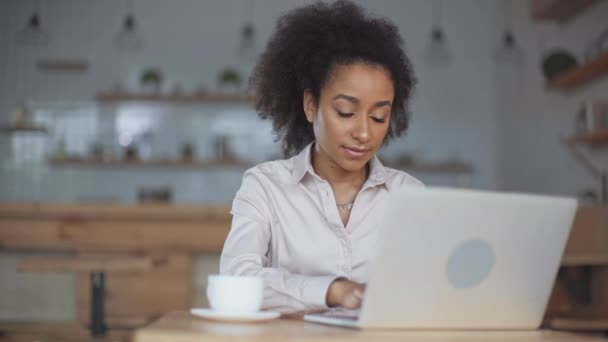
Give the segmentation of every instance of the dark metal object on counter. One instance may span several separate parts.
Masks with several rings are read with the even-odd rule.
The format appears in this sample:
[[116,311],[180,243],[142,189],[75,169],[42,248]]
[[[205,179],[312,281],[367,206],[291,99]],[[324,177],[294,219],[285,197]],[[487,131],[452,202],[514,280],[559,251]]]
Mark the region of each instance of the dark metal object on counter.
[[127,147],[126,146],[124,158],[127,161],[136,161],[139,159],[137,150],[136,146],[132,145],[131,145]]
[[107,328],[104,317],[105,283],[105,274],[102,270],[98,272],[91,272],[90,276],[91,290],[91,321],[90,325],[91,335],[94,337],[105,335]]
[[173,190],[170,186],[147,186],[138,189],[138,201],[141,203],[171,203]]
[[194,145],[188,142],[183,144],[181,151],[181,157],[182,161],[191,162],[193,161],[194,157]]
[[230,148],[229,141],[229,137],[225,136],[218,136],[215,140],[214,144],[215,150],[215,156],[217,160],[229,160],[233,159],[233,154]]

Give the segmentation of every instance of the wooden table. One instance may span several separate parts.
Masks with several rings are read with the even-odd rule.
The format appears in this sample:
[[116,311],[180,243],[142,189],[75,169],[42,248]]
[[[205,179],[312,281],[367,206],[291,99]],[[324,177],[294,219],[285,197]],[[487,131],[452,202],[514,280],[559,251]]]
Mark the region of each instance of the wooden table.
[[562,332],[544,330],[534,331],[513,331],[509,332],[491,331],[401,331],[362,331],[310,323],[295,319],[279,319],[264,323],[224,323],[211,321],[196,317],[184,312],[172,312],[147,327],[137,330],[134,336],[134,342],[193,342],[216,341],[348,341],[356,340],[365,341],[423,341],[427,342],[442,341],[465,341],[469,342],[486,341],[607,341],[599,337]]

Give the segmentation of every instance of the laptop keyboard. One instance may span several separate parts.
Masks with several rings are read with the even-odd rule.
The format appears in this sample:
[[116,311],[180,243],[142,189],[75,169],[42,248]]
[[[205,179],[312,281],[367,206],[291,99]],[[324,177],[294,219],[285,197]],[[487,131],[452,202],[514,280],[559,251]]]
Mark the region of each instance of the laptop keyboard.
[[360,310],[354,310],[343,308],[332,308],[320,314],[315,314],[318,316],[330,317],[335,318],[351,320],[356,320],[358,319]]

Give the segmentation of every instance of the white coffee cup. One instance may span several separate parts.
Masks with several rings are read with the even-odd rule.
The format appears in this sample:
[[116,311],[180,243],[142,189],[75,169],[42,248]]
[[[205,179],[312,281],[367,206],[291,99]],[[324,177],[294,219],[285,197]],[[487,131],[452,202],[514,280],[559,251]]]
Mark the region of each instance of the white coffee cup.
[[262,277],[246,276],[210,275],[208,275],[207,296],[210,306],[214,311],[231,314],[240,314],[253,313],[259,311],[262,305],[264,285]]

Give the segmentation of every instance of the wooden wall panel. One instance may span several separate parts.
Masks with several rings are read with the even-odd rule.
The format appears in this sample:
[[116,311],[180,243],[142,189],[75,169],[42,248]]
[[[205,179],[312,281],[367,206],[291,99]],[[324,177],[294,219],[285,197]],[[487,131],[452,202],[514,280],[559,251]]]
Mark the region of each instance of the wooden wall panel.
[[608,253],[608,207],[600,207],[594,206],[592,207],[580,207],[577,212],[570,236],[566,248],[566,254],[572,254],[583,253],[587,254],[600,253]]
[[90,220],[26,219],[0,218],[0,248],[12,250],[35,249],[39,250],[74,251],[103,251],[134,252],[168,250],[173,250],[199,252],[220,252],[230,227],[230,221],[222,222],[160,222],[152,220],[126,221],[116,220],[96,221]]
[[[231,218],[228,207],[207,207],[152,205],[112,205],[0,203],[0,248],[7,250],[66,251],[77,251],[79,259],[138,257],[150,256],[156,261],[164,258],[165,263],[155,263],[151,270],[135,271],[107,271],[106,276],[106,297],[105,301],[106,321],[110,327],[124,327],[140,325],[157,316],[173,310],[186,310],[191,306],[193,295],[193,255],[203,253],[219,253],[230,228]],[[88,325],[90,317],[90,273],[78,271],[76,275],[76,309],[78,320]],[[40,265],[30,263],[31,271],[40,271]],[[29,270],[25,264],[23,271]]]
[[[192,259],[190,254],[182,254],[154,255],[154,259],[165,258],[168,262],[157,265],[153,270],[144,272],[106,272],[106,289],[105,308],[107,324],[111,327],[137,326],[166,312],[177,310],[186,310],[190,308],[193,294],[192,267]],[[90,321],[90,276],[86,273],[79,273],[76,277],[76,300],[78,320],[86,324]]]

